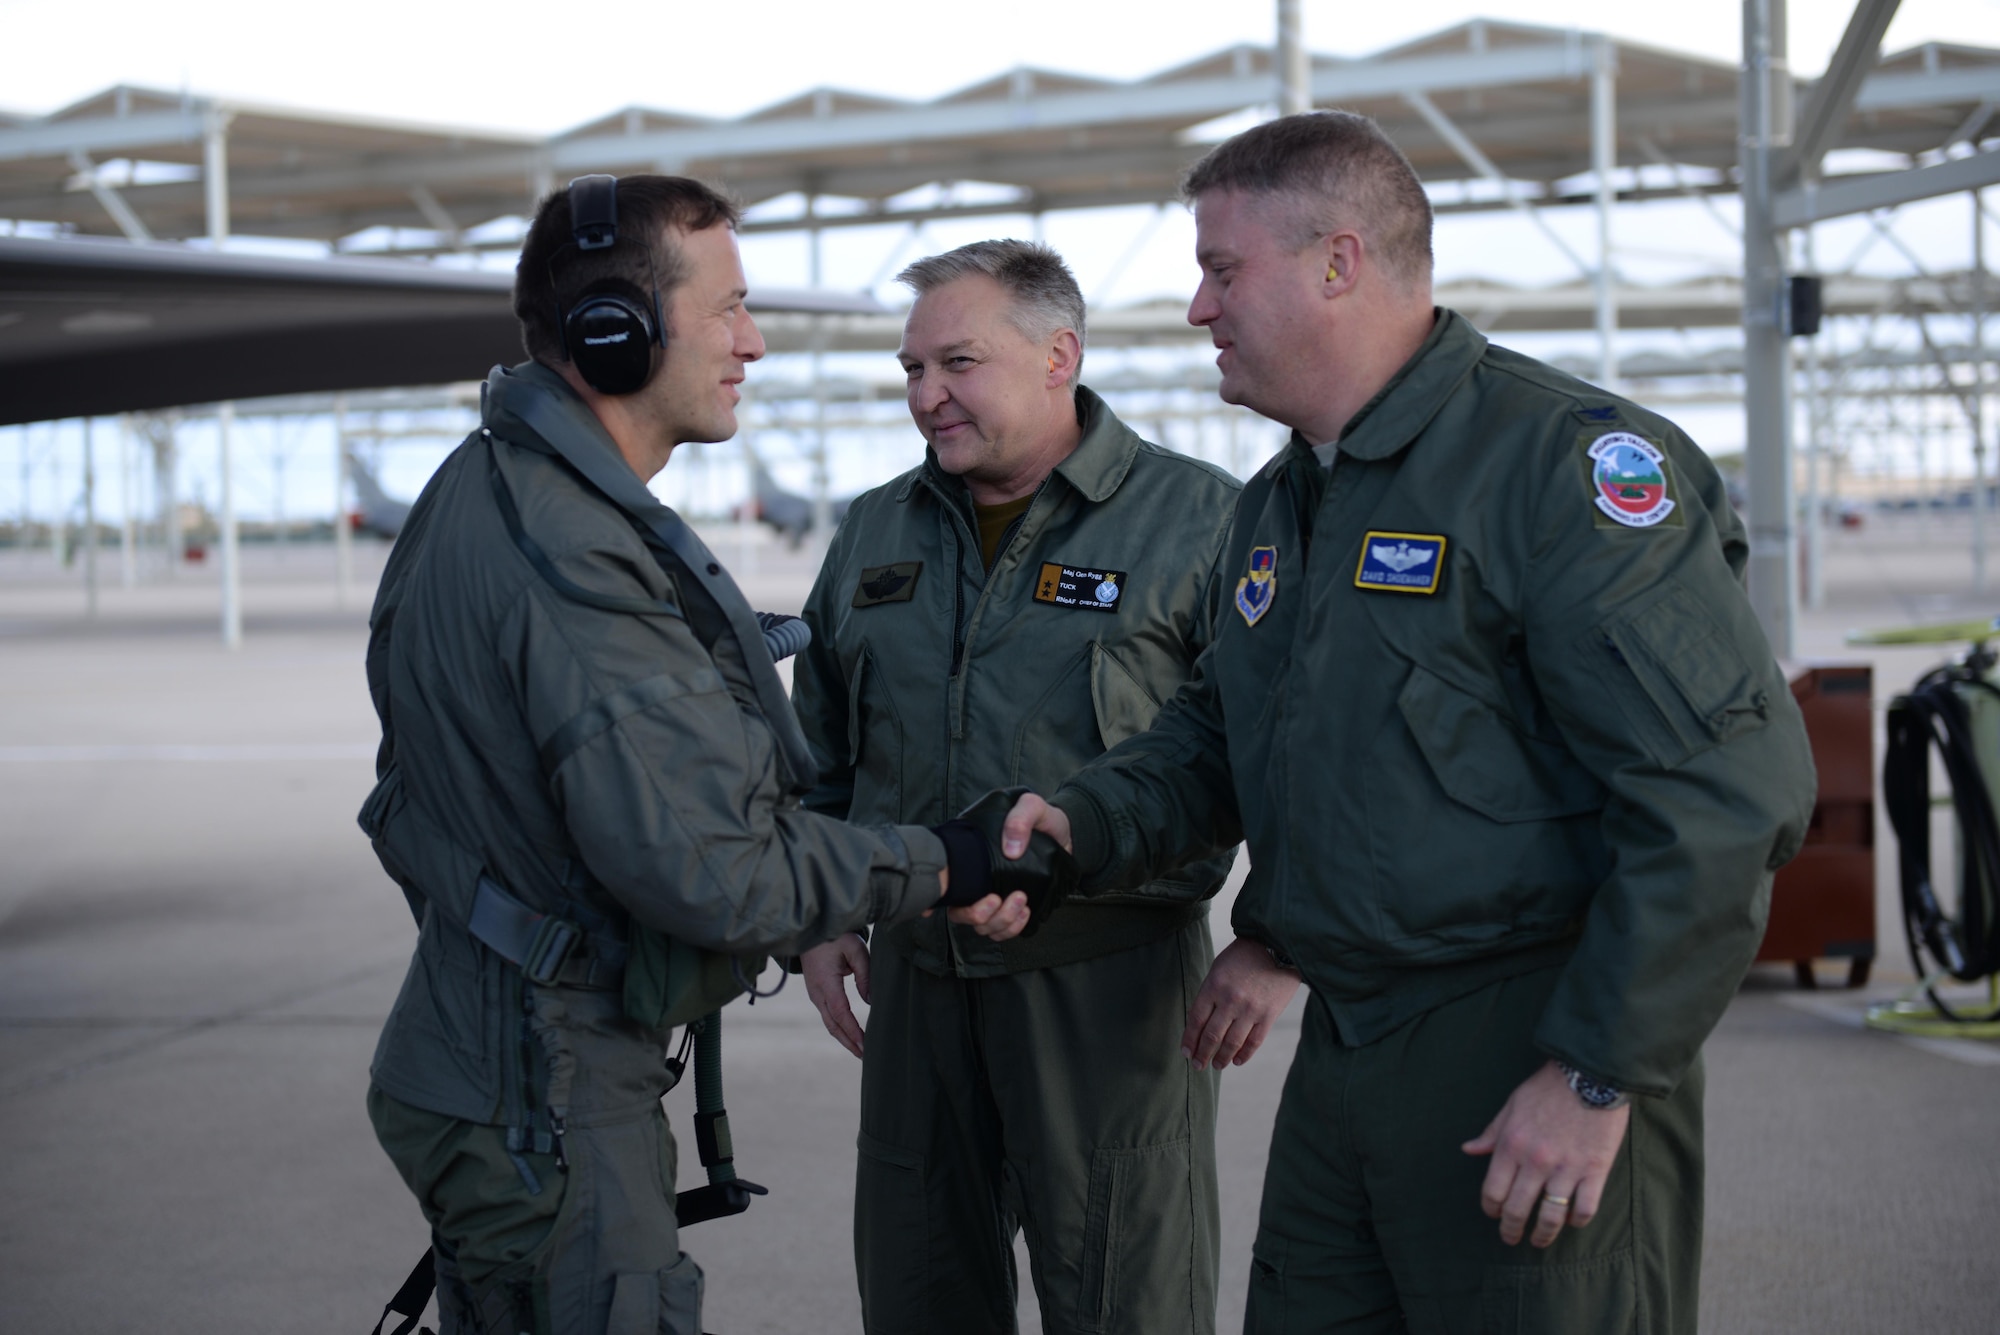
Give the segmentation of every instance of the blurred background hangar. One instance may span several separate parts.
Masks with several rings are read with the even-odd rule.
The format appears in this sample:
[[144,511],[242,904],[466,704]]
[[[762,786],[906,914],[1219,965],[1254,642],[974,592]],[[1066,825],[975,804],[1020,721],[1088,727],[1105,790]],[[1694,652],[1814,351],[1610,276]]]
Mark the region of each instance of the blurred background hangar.
[[[807,285],[752,293],[777,362],[754,380],[742,445],[707,451],[677,477],[679,504],[716,514],[746,501],[760,441],[796,464],[822,532],[834,511],[835,454],[907,429],[894,379],[851,374],[841,354],[893,350],[901,316],[881,299],[886,281],[944,227],[969,218],[1036,232],[1058,211],[1145,205],[1128,251],[1091,292],[1092,383],[1168,442],[1247,473],[1277,443],[1265,425],[1215,400],[1204,338],[1176,304],[1101,301],[1176,202],[1178,176],[1216,140],[1281,108],[1342,107],[1374,115],[1411,157],[1442,215],[1507,212],[1529,221],[1571,274],[1555,284],[1446,281],[1437,297],[1501,339],[1565,330],[1589,340],[1565,368],[1658,405],[1741,406],[1743,499],[1759,539],[1751,578],[1758,609],[1782,654],[1791,646],[1797,600],[1818,598],[1816,547],[1840,475],[1865,486],[1869,451],[1907,451],[1908,423],[1921,416],[1937,460],[1970,454],[1975,568],[1984,583],[1987,353],[1983,188],[2000,176],[2000,153],[1983,147],[2000,103],[2000,50],[1939,44],[1882,52],[1895,0],[1861,0],[1823,77],[1803,82],[1785,66],[1784,0],[1746,0],[1740,65],[1638,45],[1602,34],[1473,20],[1359,60],[1309,53],[1287,0],[1274,47],[1236,46],[1129,83],[1023,67],[923,103],[821,87],[728,121],[633,105],[547,139],[235,103],[119,85],[45,117],[0,120],[0,271],[0,424],[70,422],[20,436],[21,505],[10,536],[19,544],[80,527],[96,551],[105,467],[60,464],[116,437],[120,544],[181,544],[176,443],[192,429],[216,444],[215,496],[199,498],[231,581],[246,419],[303,419],[330,426],[322,460],[297,469],[332,481],[335,513],[354,511],[350,460],[374,460],[387,440],[462,431],[471,380],[519,355],[507,267],[537,197],[583,172],[679,171],[722,184],[750,208],[743,233],[803,236],[810,256]],[[1620,218],[1661,200],[1696,201],[1742,256],[1736,273],[1671,284],[1642,284],[1621,272]],[[1938,269],[1896,231],[1900,207],[1947,194],[1965,198],[1974,266]],[[830,232],[862,226],[902,230],[870,284],[836,291],[823,281],[821,251]],[[1621,331],[1742,330],[1738,340],[1621,353]],[[1855,254],[1817,255],[1818,224],[1860,217],[1868,225]],[[30,513],[36,467],[59,488],[47,515]],[[1862,252],[1894,256],[1901,273],[1857,272]],[[1590,228],[1550,225],[1583,209]]]

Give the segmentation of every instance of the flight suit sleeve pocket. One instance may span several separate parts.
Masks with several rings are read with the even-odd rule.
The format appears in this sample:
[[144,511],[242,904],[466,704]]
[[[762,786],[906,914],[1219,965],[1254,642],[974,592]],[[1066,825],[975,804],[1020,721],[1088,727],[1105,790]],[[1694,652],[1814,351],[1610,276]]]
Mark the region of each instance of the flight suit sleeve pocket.
[[1416,664],[1398,699],[1399,710],[1440,785],[1453,800],[1495,821],[1509,823],[1552,819],[1581,814],[1602,807],[1605,790],[1562,744],[1522,733],[1492,707]]
[[1677,582],[1662,596],[1641,609],[1608,624],[1601,631],[1602,652],[1639,686],[1649,701],[1659,728],[1646,729],[1655,757],[1670,769],[1713,745],[1763,726],[1769,716],[1768,694],[1738,648],[1741,637],[1732,638],[1692,591]]
[[1101,644],[1092,643],[1090,653],[1090,679],[1092,703],[1102,745],[1107,751],[1127,738],[1148,730],[1162,705],[1119,659]]

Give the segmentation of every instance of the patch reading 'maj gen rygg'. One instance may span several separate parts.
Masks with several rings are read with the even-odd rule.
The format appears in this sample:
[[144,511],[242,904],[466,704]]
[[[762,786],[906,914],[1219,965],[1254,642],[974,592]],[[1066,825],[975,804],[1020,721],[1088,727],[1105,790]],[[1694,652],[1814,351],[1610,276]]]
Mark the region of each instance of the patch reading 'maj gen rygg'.
[[1391,532],[1369,531],[1365,535],[1354,584],[1362,589],[1419,594],[1435,594],[1440,586],[1447,540],[1445,536]]
[[1059,563],[1042,563],[1037,579],[1034,600],[1043,604],[1113,613],[1118,609],[1127,575],[1121,571],[1074,567]]
[[893,602],[906,602],[911,600],[922,564],[919,560],[862,569],[851,604],[855,609]]

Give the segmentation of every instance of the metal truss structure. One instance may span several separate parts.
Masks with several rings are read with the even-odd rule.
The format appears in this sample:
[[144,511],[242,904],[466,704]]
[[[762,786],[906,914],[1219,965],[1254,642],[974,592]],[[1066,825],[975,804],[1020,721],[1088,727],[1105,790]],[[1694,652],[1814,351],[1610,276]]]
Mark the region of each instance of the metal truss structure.
[[[1654,382],[1673,359],[1620,366],[1617,330],[1743,326],[1743,353],[1721,382],[1741,386],[1748,422],[1753,594],[1775,644],[1788,650],[1799,578],[1792,450],[1795,395],[1806,395],[1811,440],[1832,448],[1828,405],[1859,395],[1864,363],[1912,353],[1909,337],[1828,351],[1802,374],[1793,367],[1786,276],[1808,268],[1815,223],[1862,214],[1893,236],[1892,211],[1910,201],[1979,190],[2000,180],[2000,150],[1981,149],[2000,104],[2000,50],[1939,44],[1879,55],[1897,0],[1859,0],[1844,40],[1819,81],[1796,80],[1785,63],[1784,0],[1742,0],[1745,57],[1741,67],[1588,33],[1477,19],[1357,60],[1307,54],[1297,40],[1296,6],[1280,3],[1280,47],[1235,46],[1139,80],[1111,81],[1024,67],[923,103],[821,87],[733,120],[631,106],[547,139],[318,114],[119,86],[44,117],[0,121],[0,217],[14,233],[107,235],[141,246],[200,240],[220,249],[237,233],[316,243],[330,256],[423,257],[514,248],[535,198],[576,173],[658,170],[695,174],[722,183],[752,208],[744,230],[807,234],[818,279],[820,239],[830,228],[899,225],[910,233],[954,219],[1173,201],[1180,173],[1214,141],[1280,106],[1340,106],[1373,115],[1409,155],[1442,213],[1513,211],[1531,222],[1576,271],[1572,282],[1541,291],[1462,283],[1439,293],[1489,331],[1595,331],[1597,355],[1585,370],[1602,383]],[[1869,370],[1876,398],[1922,375],[1962,402],[1983,471],[1987,369],[1983,249],[1972,275],[1933,275],[1913,253],[1906,279],[1834,274],[1824,293],[1835,326],[1887,320],[1934,352],[1928,369]],[[1620,277],[1613,229],[1619,208],[1675,197],[1699,200],[1744,241],[1743,277],[1644,289]],[[797,390],[824,436],[830,394],[820,359],[893,341],[895,315],[795,313],[770,317],[773,345],[811,351],[814,371]],[[1178,308],[1093,311],[1092,347],[1188,345]],[[116,318],[40,330],[0,283],[0,326],[68,348],[117,336]],[[1596,244],[1578,249],[1548,220],[1547,209],[1590,207]],[[1706,385],[1718,374],[1695,357],[1678,369]],[[1741,225],[1716,197],[1741,196]]]

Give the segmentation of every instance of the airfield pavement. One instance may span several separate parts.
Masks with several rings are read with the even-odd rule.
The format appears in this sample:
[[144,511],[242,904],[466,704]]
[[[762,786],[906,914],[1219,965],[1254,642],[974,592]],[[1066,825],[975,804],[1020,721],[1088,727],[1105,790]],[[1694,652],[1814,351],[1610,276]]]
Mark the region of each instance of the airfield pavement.
[[[407,911],[352,822],[370,780],[375,728],[361,674],[366,594],[336,605],[330,548],[247,549],[245,646],[231,654],[217,642],[213,567],[119,588],[116,551],[105,551],[100,615],[84,619],[81,575],[42,552],[0,551],[0,1125],[0,1331],[19,1334],[365,1331],[426,1243],[424,1224],[372,1139],[363,1110],[367,1062],[414,937]],[[1785,966],[1756,969],[1709,1044],[1709,1213],[1701,1327],[1714,1335],[1989,1334],[2000,1328],[2000,1044],[1900,1039],[1861,1028],[1862,1006],[1907,984],[1886,828],[1878,833],[1881,958],[1869,989],[1798,992]],[[691,1229],[684,1242],[708,1272],[706,1329],[726,1335],[857,1330],[849,1227],[858,1064],[833,1044],[795,980],[777,999],[728,1011],[728,1098],[743,1173],[773,1189],[744,1216]],[[1907,516],[1832,536],[1829,609],[1804,616],[1806,655],[1848,657],[1840,631],[1993,613],[2000,598],[1971,594],[1964,519]],[[1267,1049],[1223,1078],[1221,1162],[1224,1263],[1219,1331],[1239,1329],[1266,1139],[1299,1020],[1296,1002]],[[762,607],[796,609],[811,577],[807,558],[721,530],[714,544]],[[1877,650],[1876,709],[1945,650]],[[667,1100],[682,1150],[682,1185],[696,1181],[686,1089]],[[366,589],[384,549],[364,544],[357,551]],[[1031,1291],[1023,1293],[1022,1328],[1040,1331]]]

